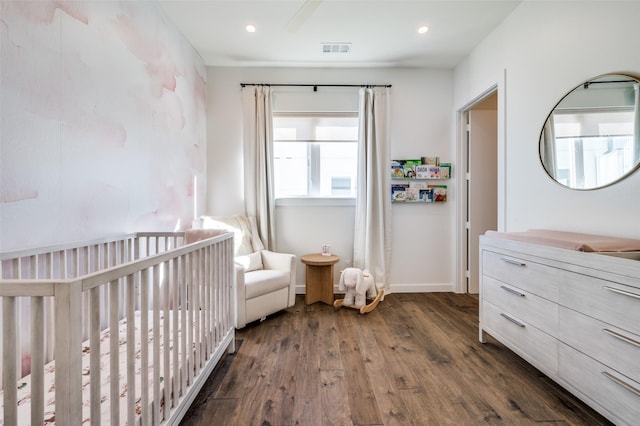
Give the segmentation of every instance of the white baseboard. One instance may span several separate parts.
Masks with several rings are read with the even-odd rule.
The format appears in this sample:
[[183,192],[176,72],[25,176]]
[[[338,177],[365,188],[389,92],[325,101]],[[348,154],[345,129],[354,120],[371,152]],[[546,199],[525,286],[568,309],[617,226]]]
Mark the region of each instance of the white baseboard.
[[[385,290],[385,294],[398,293],[418,293],[441,292],[455,292],[455,284],[391,284],[389,288]],[[305,285],[296,285],[296,294],[305,294]],[[334,294],[341,294],[336,285],[334,288]]]
[[387,293],[418,293],[441,292],[454,292],[456,287],[452,284],[428,284],[391,284],[389,289],[388,289]]

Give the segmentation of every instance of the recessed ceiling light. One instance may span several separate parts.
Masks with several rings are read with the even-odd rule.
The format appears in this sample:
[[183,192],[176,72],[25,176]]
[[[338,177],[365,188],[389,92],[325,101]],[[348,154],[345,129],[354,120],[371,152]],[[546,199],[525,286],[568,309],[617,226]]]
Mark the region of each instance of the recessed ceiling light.
[[422,26],[420,27],[419,27],[417,31],[419,35],[420,34],[425,34],[428,30],[429,28],[426,26]]
[[256,31],[256,27],[254,25],[250,24],[247,24],[245,28],[247,32],[251,33],[255,33]]

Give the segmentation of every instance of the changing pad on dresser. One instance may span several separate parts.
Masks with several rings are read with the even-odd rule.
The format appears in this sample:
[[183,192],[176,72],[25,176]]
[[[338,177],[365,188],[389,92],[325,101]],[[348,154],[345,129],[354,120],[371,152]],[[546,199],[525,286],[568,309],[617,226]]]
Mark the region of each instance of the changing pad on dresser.
[[617,252],[640,251],[640,240],[634,239],[587,234],[552,230],[534,229],[523,232],[501,232],[488,230],[485,234],[487,236],[521,241],[578,251],[589,252]]

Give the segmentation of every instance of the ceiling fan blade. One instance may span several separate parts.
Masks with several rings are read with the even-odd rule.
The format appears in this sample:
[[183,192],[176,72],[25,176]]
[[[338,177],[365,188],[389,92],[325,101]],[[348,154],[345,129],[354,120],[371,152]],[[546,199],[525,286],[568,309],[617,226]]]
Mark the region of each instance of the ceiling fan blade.
[[302,6],[298,10],[289,21],[285,27],[286,30],[292,33],[296,33],[299,29],[314,12],[323,0],[306,0]]

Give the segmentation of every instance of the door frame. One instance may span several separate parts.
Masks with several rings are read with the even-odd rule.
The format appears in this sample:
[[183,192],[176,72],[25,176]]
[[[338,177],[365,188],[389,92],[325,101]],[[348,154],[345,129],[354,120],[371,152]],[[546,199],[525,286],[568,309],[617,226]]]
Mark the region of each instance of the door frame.
[[497,95],[497,132],[498,136],[497,147],[498,156],[497,163],[498,195],[497,218],[498,230],[504,230],[506,221],[506,184],[505,173],[506,169],[505,104],[506,69],[499,82],[492,85],[461,107],[456,112],[456,160],[458,170],[455,174],[456,188],[459,188],[459,194],[456,198],[456,267],[456,276],[455,293],[467,293],[466,279],[467,240],[466,224],[467,198],[466,189],[467,123],[466,119],[469,111],[492,95]]

